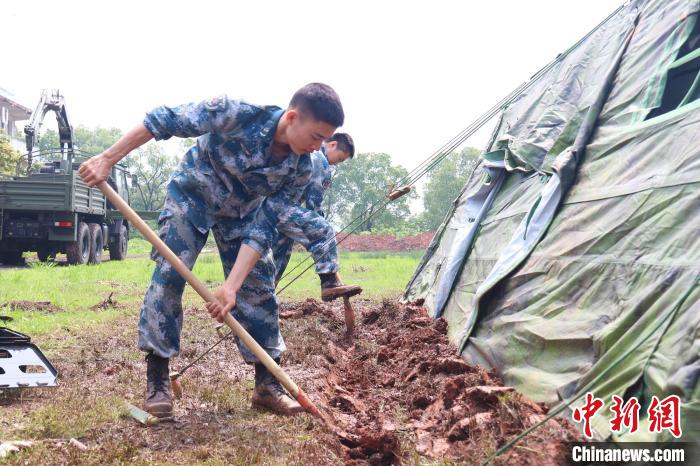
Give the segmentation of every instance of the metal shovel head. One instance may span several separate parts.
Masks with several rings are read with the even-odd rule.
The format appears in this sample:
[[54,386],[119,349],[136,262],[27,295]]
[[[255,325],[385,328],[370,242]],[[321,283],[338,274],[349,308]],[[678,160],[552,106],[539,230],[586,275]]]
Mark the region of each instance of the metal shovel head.
[[4,327],[0,327],[0,389],[9,388],[56,386],[57,371],[44,355],[38,347],[30,342],[30,338],[18,332],[13,331]]

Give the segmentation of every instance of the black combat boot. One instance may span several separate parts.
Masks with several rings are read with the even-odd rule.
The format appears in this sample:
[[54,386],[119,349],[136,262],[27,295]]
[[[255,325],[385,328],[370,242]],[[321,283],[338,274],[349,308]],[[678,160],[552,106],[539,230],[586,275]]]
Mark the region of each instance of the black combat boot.
[[[267,369],[262,363],[255,363],[255,388],[252,397],[252,407],[257,408],[264,409],[280,415],[293,415],[304,411],[303,407],[287,393],[282,386]],[[279,358],[274,360],[279,364]]]
[[147,365],[147,387],[146,398],[143,405],[144,410],[156,417],[161,418],[171,418],[173,415],[173,399],[170,386],[169,371],[168,365],[169,359],[159,357],[150,352],[146,357]]
[[328,302],[340,298],[350,297],[362,293],[362,288],[356,285],[343,285],[337,273],[326,273],[324,274],[319,274],[321,281],[321,297],[324,302]]

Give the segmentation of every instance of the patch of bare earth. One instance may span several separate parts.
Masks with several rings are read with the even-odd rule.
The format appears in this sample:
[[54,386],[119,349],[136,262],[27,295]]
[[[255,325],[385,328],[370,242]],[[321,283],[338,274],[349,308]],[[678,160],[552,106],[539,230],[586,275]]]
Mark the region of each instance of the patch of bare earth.
[[436,232],[425,232],[401,237],[385,234],[338,234],[336,238],[339,250],[354,251],[390,251],[395,252],[421,250],[426,249]]
[[[334,417],[339,428],[347,434],[339,439],[346,464],[390,464],[417,462],[420,456],[478,465],[516,435],[543,419],[547,412],[546,406],[529,401],[509,387],[504,387],[497,376],[477,366],[469,365],[457,356],[446,338],[447,322],[429,318],[422,307],[385,302],[381,304],[361,301],[356,305],[358,332],[351,342],[338,333],[331,335],[325,346],[323,361],[315,360],[324,370],[324,378],[317,388],[322,393],[319,402],[325,405]],[[578,433],[568,421],[556,417],[497,459],[496,464],[566,464],[567,442],[579,439]],[[335,326],[342,326],[339,314]]]
[[[338,249],[342,251],[361,252],[394,252],[417,251],[423,250],[427,248],[435,235],[434,231],[399,237],[387,234],[350,234],[340,233],[336,235],[336,240],[338,244]],[[299,244],[295,244],[295,250],[300,252],[304,251],[303,247]]]
[[110,309],[119,309],[127,307],[122,304],[118,303],[116,299],[113,299],[114,292],[110,292],[110,294],[101,302],[94,305],[90,307],[90,309],[96,311]]
[[[328,429],[306,414],[286,419],[249,408],[253,369],[244,363],[232,341],[226,341],[186,372],[181,379],[185,395],[176,403],[176,421],[146,429],[125,414],[124,400],[140,406],[145,382],[145,362],[136,348],[136,316],[125,317],[99,328],[52,335],[48,342],[51,360],[61,373],[59,388],[23,391],[23,399],[14,395],[0,400],[4,415],[0,421],[0,438],[40,440],[40,445],[13,455],[8,464],[27,464],[50,457],[52,464],[166,463],[171,464],[419,464],[429,458],[478,465],[504,443],[545,416],[546,407],[530,402],[502,384],[494,374],[461,361],[447,341],[445,321],[428,319],[422,307],[354,299],[356,333],[353,339],[346,338],[342,302],[327,304],[309,300],[281,305],[281,324],[288,348],[281,362],[286,371],[335,422],[335,430]],[[554,419],[496,460],[496,464],[565,464],[565,442],[579,438],[567,420]],[[202,309],[187,308],[180,355],[170,367],[178,370],[217,340],[213,324]],[[74,437],[89,447],[86,452],[55,440]]]
[[20,300],[16,301],[10,301],[0,304],[0,309],[6,308],[11,311],[21,310],[26,311],[58,312],[64,310],[60,307],[55,305],[48,301],[33,301]]

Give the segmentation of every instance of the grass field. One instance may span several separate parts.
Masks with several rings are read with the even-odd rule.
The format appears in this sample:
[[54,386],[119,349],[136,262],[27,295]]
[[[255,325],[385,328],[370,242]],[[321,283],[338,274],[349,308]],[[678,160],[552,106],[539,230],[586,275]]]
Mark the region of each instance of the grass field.
[[[41,335],[57,328],[89,326],[112,319],[123,313],[137,313],[144,294],[149,284],[154,265],[148,256],[151,247],[143,240],[137,239],[130,242],[128,259],[120,262],[107,261],[95,266],[77,266],[49,265],[31,261],[27,267],[0,270],[0,315],[7,315],[13,318],[12,326],[15,330],[33,335]],[[341,274],[346,283],[359,284],[365,289],[362,297],[373,299],[396,297],[401,294],[420,258],[420,252],[398,253],[362,253],[354,252],[340,254]],[[278,296],[281,301],[305,299],[311,297],[319,300],[320,290],[318,278],[312,267]],[[205,250],[195,265],[194,272],[204,283],[216,288],[223,280],[222,267],[216,250]],[[64,311],[50,313],[11,309],[3,304],[12,301],[33,301],[48,302]],[[295,252],[286,271],[292,271],[298,264],[303,263],[280,283],[280,289],[312,263],[307,254]],[[90,309],[111,295],[120,306],[96,312]],[[192,289],[187,287],[184,298],[185,305],[199,305],[201,300]]]
[[[244,364],[234,344],[226,343],[211,353],[183,379],[186,396],[176,404],[178,423],[144,430],[127,415],[125,401],[142,404],[145,365],[135,343],[139,307],[150,280],[154,265],[148,256],[150,248],[143,240],[130,241],[130,257],[124,261],[107,261],[95,266],[46,265],[29,258],[27,267],[0,269],[0,314],[13,318],[8,327],[31,336],[59,371],[59,386],[0,392],[0,440],[33,440],[33,447],[0,460],[0,464],[290,464],[340,464],[337,441],[307,416],[284,418],[250,409],[251,368]],[[400,296],[420,258],[420,253],[342,253],[340,258],[343,281],[364,286],[363,298],[378,300]],[[289,349],[285,355],[287,367],[300,385],[313,388],[317,378],[314,357],[320,357],[320,345],[339,333],[340,321],[327,328],[319,318],[281,322]],[[182,339],[183,349],[172,365],[182,367],[216,340],[212,321],[202,309],[201,300],[188,286],[184,298],[186,313]],[[279,296],[282,302],[320,297],[319,281],[312,269]],[[214,288],[224,279],[217,252],[204,250],[195,267],[196,276]],[[66,443],[74,437],[90,446],[84,453]],[[289,271],[306,258],[306,254],[294,253]],[[375,301],[358,300],[356,310],[359,316],[365,306]],[[342,313],[342,302],[335,302],[336,313]],[[110,306],[98,306],[111,296]],[[310,261],[290,276],[296,276]]]

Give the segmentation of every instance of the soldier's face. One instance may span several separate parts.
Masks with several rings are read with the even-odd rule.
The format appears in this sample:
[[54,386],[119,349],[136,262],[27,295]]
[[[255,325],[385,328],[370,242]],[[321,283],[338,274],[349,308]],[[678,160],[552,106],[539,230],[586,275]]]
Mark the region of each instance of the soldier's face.
[[341,163],[345,161],[349,158],[349,153],[344,151],[340,150],[336,141],[332,141],[325,144],[325,151],[327,159],[330,165],[336,165]]
[[305,116],[291,110],[288,112],[289,122],[287,131],[288,143],[291,149],[295,154],[299,155],[312,152],[320,149],[322,142],[333,134],[336,128],[327,123],[316,120],[310,116]]

